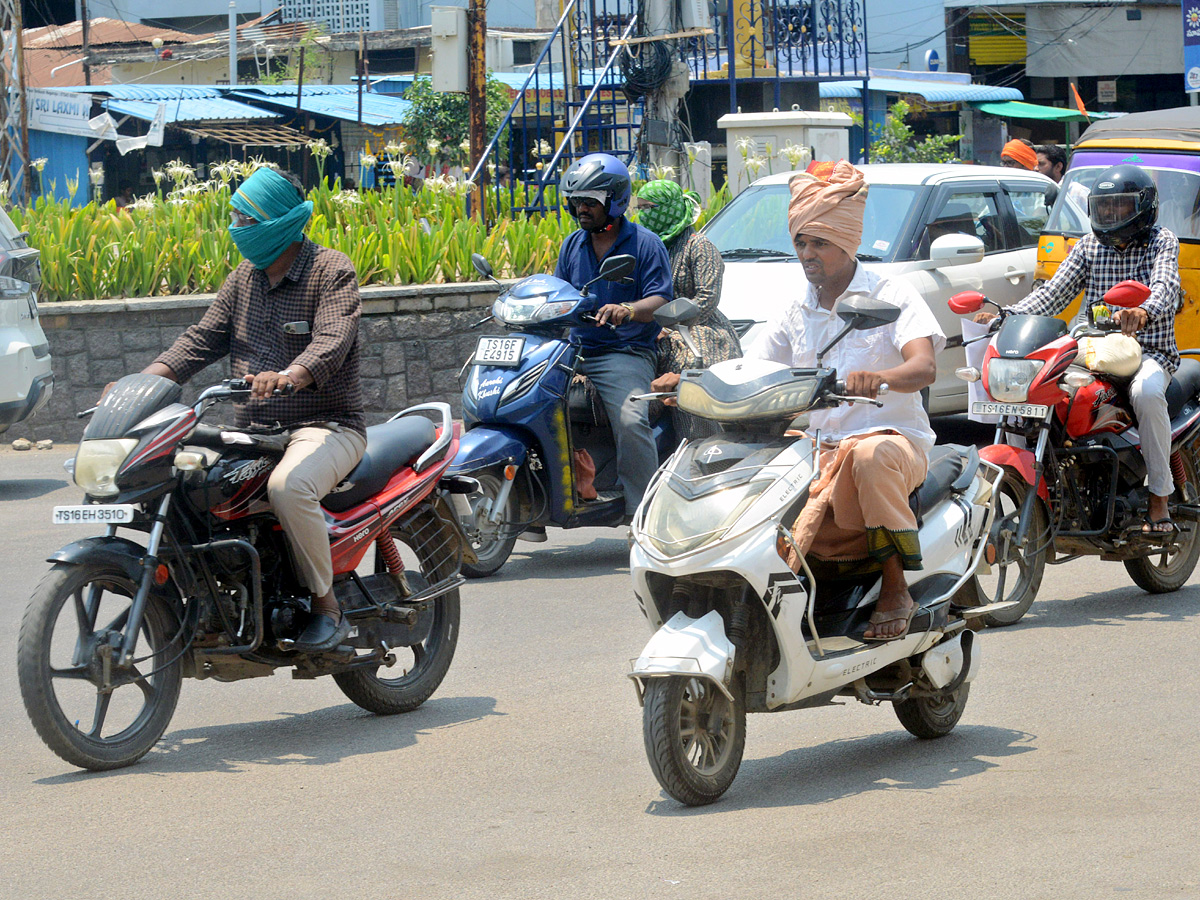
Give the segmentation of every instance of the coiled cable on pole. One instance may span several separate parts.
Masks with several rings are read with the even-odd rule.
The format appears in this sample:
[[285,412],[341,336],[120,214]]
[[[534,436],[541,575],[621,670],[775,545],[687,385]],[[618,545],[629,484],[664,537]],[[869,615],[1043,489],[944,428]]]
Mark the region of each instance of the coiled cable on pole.
[[670,77],[673,59],[669,41],[648,41],[634,46],[627,45],[625,54],[621,57],[621,70],[624,81],[623,90],[631,102],[652,93],[661,87]]

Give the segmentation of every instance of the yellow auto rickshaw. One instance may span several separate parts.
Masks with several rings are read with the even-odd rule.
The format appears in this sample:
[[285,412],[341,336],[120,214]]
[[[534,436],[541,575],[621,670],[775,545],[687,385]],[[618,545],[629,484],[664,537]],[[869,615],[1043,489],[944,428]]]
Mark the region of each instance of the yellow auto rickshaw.
[[[1058,196],[1039,242],[1036,277],[1048,280],[1067,255],[1072,245],[1090,230],[1086,199],[1097,176],[1111,166],[1129,162],[1145,169],[1157,183],[1160,204],[1158,223],[1172,231],[1180,240],[1179,266],[1183,292],[1182,305],[1176,320],[1176,334],[1179,347],[1200,347],[1200,107],[1186,107],[1138,113],[1097,121],[1086,130],[1074,148],[1070,164],[1060,184]],[[1068,320],[1078,311],[1078,299],[1062,316]]]

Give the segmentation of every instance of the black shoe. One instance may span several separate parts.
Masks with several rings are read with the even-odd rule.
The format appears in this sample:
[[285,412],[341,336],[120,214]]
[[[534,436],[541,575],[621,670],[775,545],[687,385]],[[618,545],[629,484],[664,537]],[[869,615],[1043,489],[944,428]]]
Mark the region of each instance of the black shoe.
[[333,649],[349,635],[350,623],[344,614],[336,623],[329,615],[322,613],[314,613],[302,634],[293,642],[293,649],[303,652],[312,653],[326,652]]

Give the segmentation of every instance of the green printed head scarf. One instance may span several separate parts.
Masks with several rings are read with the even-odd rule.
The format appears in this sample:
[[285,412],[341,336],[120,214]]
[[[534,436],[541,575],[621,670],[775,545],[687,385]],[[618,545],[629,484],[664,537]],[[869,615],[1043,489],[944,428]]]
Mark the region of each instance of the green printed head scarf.
[[665,243],[669,243],[697,219],[700,205],[691,193],[685,193],[677,183],[667,180],[655,180],[645,184],[638,193],[638,222],[659,236]]
[[256,224],[241,227],[230,225],[230,234],[240,253],[258,269],[267,269],[294,242],[300,240],[313,210],[312,202],[303,200],[292,183],[268,166],[256,170],[233,194],[231,204],[238,212],[257,220]]

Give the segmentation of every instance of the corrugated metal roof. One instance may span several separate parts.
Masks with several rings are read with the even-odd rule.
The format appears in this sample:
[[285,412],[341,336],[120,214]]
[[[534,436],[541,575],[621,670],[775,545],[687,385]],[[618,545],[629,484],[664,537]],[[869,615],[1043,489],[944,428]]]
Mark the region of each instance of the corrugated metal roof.
[[181,122],[202,122],[277,119],[280,114],[243,103],[219,97],[189,99],[181,98],[158,101],[114,99],[108,100],[104,105],[111,113],[130,116],[146,121],[152,121],[157,114],[159,102],[165,102],[165,123],[169,125]]
[[[318,85],[311,88],[304,86],[300,99],[300,107],[304,112],[349,121],[358,121],[358,88],[353,85]],[[400,125],[412,103],[395,96],[365,90],[362,95],[362,123],[376,127]],[[281,110],[296,110],[296,85],[256,85],[231,91],[230,97],[264,103]]]
[[[868,90],[888,93],[918,95],[931,102],[976,102],[1022,100],[1023,94],[1017,89],[985,85],[953,83],[942,83],[931,81],[873,77],[868,80]],[[819,85],[820,99],[857,98],[861,96],[862,80],[850,81],[824,82]]]

